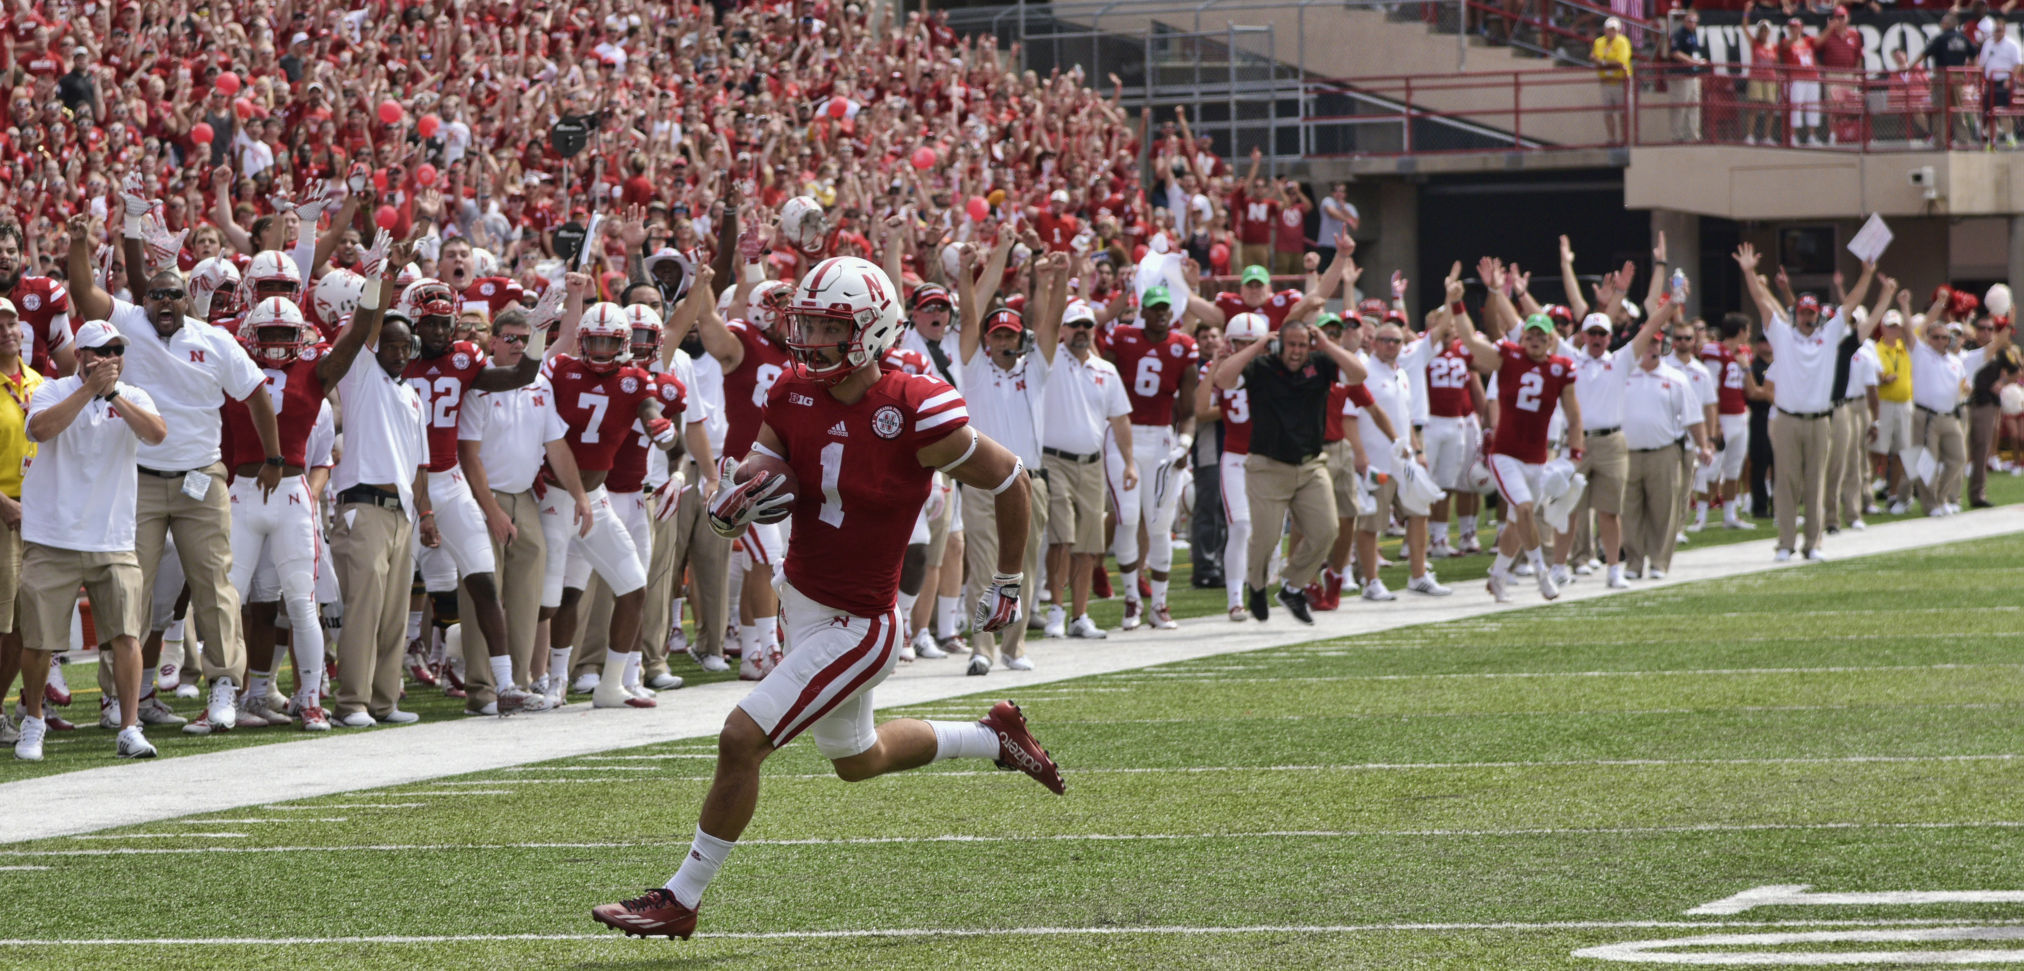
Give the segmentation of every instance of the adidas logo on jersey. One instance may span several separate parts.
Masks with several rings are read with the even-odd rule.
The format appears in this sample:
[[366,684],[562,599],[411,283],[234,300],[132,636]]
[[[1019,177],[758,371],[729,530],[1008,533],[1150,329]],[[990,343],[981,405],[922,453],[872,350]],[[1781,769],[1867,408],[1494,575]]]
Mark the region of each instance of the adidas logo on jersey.
[[828,434],[832,436],[847,438],[848,432],[845,423],[840,420],[828,429]]

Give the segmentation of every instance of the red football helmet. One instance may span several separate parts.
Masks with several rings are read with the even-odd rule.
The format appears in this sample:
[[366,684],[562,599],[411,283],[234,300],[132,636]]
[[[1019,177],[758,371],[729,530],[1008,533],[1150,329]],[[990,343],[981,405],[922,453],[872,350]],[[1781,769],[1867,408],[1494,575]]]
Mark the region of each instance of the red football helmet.
[[241,340],[251,351],[256,361],[265,366],[282,366],[297,360],[304,349],[313,346],[317,340],[317,333],[292,301],[281,297],[269,297],[259,302],[244,318],[239,333]]
[[[899,294],[883,270],[873,263],[857,257],[836,257],[819,262],[796,286],[789,309],[789,330],[785,343],[793,355],[796,374],[825,385],[839,383],[859,368],[878,360],[896,341],[903,326]],[[842,323],[847,337],[835,341],[835,324]],[[822,355],[828,351],[838,352],[833,362]]]

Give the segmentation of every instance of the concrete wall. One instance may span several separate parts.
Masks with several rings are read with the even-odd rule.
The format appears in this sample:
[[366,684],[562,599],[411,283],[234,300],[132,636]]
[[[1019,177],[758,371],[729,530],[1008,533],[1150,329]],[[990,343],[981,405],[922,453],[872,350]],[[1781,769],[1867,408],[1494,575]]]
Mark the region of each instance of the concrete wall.
[[[1851,153],[1723,146],[1632,148],[1626,175],[1626,205],[1632,208],[1677,210],[1740,220],[1831,219],[1873,211],[1888,217],[2007,215],[2024,209],[2024,157],[2013,153],[1943,152]],[[1939,198],[1926,200],[1923,189],[1910,183],[1910,173],[1930,167]]]

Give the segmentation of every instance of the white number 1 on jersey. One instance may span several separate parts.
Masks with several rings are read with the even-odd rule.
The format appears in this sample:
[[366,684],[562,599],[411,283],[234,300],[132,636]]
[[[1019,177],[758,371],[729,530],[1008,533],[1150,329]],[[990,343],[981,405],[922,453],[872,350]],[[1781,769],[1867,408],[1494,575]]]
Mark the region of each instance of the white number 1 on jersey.
[[838,485],[843,462],[844,442],[832,442],[821,448],[820,457],[822,472],[821,485],[824,501],[819,514],[820,521],[833,527],[840,528],[845,520]]

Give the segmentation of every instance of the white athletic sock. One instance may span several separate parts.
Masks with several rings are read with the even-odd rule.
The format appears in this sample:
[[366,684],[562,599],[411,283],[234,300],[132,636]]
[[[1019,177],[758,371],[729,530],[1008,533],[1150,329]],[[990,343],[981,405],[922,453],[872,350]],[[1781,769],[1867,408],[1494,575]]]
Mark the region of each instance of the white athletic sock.
[[664,885],[683,905],[693,908],[699,903],[701,895],[726,860],[735,843],[710,836],[698,826],[689,854],[685,857],[677,873]]
[[606,690],[606,686],[616,689],[622,689],[625,684],[624,680],[627,666],[626,654],[608,649],[601,676],[599,691]]
[[1447,543],[1449,532],[1449,523],[1444,521],[1430,523],[1430,539],[1432,543],[1443,544]]
[[973,722],[927,721],[928,725],[934,730],[937,746],[933,761],[939,761],[951,758],[997,758],[1000,753],[1000,744],[996,733],[980,723]]
[[1500,551],[1495,555],[1491,572],[1499,574],[1507,574],[1514,562],[1514,558]]
[[622,684],[629,689],[637,688],[641,685],[642,664],[643,656],[641,652],[628,652],[625,656],[625,667]]
[[502,654],[488,658],[495,691],[503,691],[513,686],[512,667],[512,660],[510,654]]
[[1167,596],[1170,580],[1151,580],[1150,584],[1152,592],[1152,602],[1157,605],[1165,605],[1167,601]]
[[746,656],[756,659],[763,659],[767,650],[761,638],[756,625],[739,625],[739,639]]
[[903,621],[910,624],[913,613],[913,609],[918,600],[918,594],[910,594],[901,591],[898,595],[897,606],[898,611]]
[[409,612],[408,627],[408,639],[410,643],[420,639],[422,631],[423,611],[411,611]]
[[680,631],[684,618],[686,598],[678,596],[672,600],[671,610],[672,622],[675,629]]
[[1543,556],[1541,548],[1535,547],[1524,551],[1527,561],[1537,570],[1543,570],[1546,568],[1543,560]]
[[782,647],[778,629],[778,619],[776,615],[755,619],[754,628],[757,632],[761,649],[770,653],[780,651]]
[[174,641],[180,644],[184,639],[184,629],[185,621],[181,619],[175,619],[170,622],[164,633],[164,642]]
[[1136,603],[1141,599],[1138,591],[1137,582],[1139,570],[1121,571],[1121,588],[1126,601]]
[[935,631],[938,638],[945,639],[954,637],[958,633],[961,604],[960,596],[938,596],[935,623]]
[[158,666],[150,666],[145,668],[143,690],[141,696],[143,700],[150,697],[155,693],[157,685]]
[[563,686],[567,685],[571,677],[570,664],[573,653],[573,647],[560,647],[549,649],[549,675],[551,683]]
[[272,676],[272,671],[257,671],[249,670],[247,687],[245,693],[246,697],[257,698],[266,696]]

